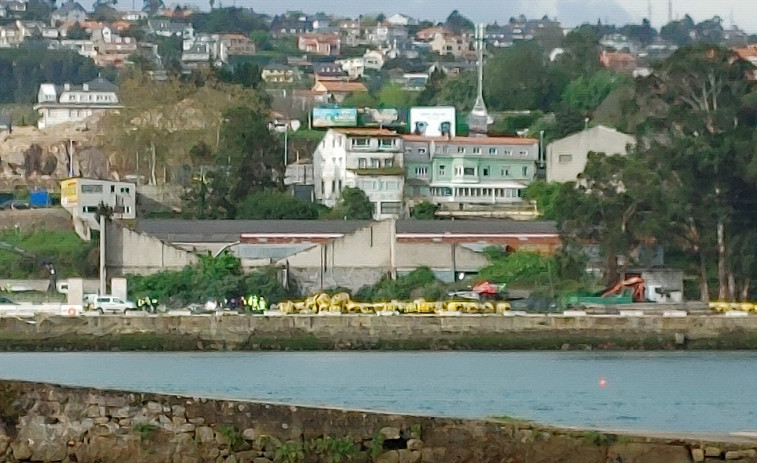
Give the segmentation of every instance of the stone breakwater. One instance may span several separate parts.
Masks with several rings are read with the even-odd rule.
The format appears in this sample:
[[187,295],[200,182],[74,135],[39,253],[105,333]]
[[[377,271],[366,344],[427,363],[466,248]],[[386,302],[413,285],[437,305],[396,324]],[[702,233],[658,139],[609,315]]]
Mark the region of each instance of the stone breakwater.
[[729,461],[757,462],[757,442],[729,437],[650,437],[554,428],[513,420],[463,420],[305,407],[286,405],[64,387],[46,384],[0,381],[0,462],[61,462],[282,463],[331,462],[382,463],[486,463],[490,462],[569,463],[669,463]]
[[481,316],[442,317],[430,316],[371,316],[367,315],[323,316],[302,315],[279,317],[231,315],[227,316],[160,316],[140,317],[118,316],[82,317],[41,316],[34,319],[0,318],[0,350],[311,350],[350,349],[590,349],[757,349],[757,317],[733,318],[709,315],[679,318],[658,316],[635,317]]

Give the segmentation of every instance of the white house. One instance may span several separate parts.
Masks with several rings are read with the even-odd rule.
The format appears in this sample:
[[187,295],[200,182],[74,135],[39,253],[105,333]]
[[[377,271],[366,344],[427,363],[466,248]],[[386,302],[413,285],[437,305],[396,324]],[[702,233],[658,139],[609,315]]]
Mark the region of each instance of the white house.
[[400,216],[403,208],[404,171],[402,166],[403,158],[403,140],[396,132],[384,129],[352,128],[329,129],[313,155],[313,170],[316,201],[330,207],[337,205],[342,191],[345,187],[361,188],[374,205],[374,218],[378,220]]
[[630,153],[637,142],[634,137],[620,132],[610,127],[600,125],[590,129],[584,130],[555,141],[549,144],[546,149],[546,174],[548,182],[564,182],[575,181],[584,170],[587,162],[587,156],[589,152],[600,152],[609,155],[625,155]]
[[61,206],[71,213],[76,231],[84,239],[89,239],[89,230],[99,230],[99,224],[97,218],[98,207],[102,204],[112,208],[112,219],[118,219],[127,220],[136,218],[136,184],[127,182],[82,178],[69,178],[61,182]]
[[398,13],[386,18],[386,22],[394,26],[411,26],[418,25],[418,21],[410,17]]
[[363,57],[363,61],[365,69],[381,70],[384,65],[386,60],[385,53],[380,50],[367,50]]
[[39,113],[38,125],[40,129],[66,123],[82,121],[93,115],[102,114],[122,108],[119,102],[117,94],[117,86],[103,78],[99,77],[91,81],[80,85],[65,84],[61,87],[51,83],[41,83],[38,95],[38,103],[33,107]]
[[364,76],[365,66],[364,59],[360,57],[354,57],[350,58],[347,58],[335,61],[335,64],[339,65],[344,72],[346,72],[350,79],[355,79],[360,78]]

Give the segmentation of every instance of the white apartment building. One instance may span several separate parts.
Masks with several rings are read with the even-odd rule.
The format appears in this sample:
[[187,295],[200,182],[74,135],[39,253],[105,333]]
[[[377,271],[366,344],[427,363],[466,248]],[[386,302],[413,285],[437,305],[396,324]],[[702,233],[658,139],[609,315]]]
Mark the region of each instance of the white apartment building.
[[404,171],[402,166],[403,158],[403,140],[396,132],[385,129],[351,128],[328,129],[323,139],[316,149],[313,157],[315,192],[316,201],[330,207],[337,206],[342,190],[346,187],[354,187],[362,189],[374,205],[374,219],[379,220],[399,217],[403,210]]
[[61,182],[61,204],[72,216],[76,231],[82,238],[88,240],[90,230],[99,230],[99,224],[97,218],[98,207],[103,204],[113,209],[112,219],[136,219],[136,184],[132,183],[83,178],[69,178]]
[[118,87],[104,78],[99,77],[91,81],[80,85],[65,84],[61,87],[51,83],[41,83],[38,95],[38,104],[33,107],[39,112],[38,127],[41,129],[61,124],[82,121],[94,115],[102,114],[122,108],[119,102],[117,94]]

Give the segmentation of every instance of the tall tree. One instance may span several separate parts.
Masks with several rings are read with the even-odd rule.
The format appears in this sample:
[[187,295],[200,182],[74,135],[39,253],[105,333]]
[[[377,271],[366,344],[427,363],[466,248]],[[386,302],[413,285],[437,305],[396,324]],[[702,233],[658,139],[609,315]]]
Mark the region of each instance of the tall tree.
[[487,101],[493,109],[507,110],[516,109],[522,110],[539,109],[546,109],[547,104],[543,99],[546,82],[546,58],[541,48],[535,43],[531,41],[517,43],[513,46],[495,54],[489,62],[485,73],[486,83],[485,87],[486,91]]
[[[229,200],[231,204],[239,203],[252,193],[278,186],[283,178],[284,171],[283,156],[278,139],[269,130],[267,117],[258,110],[246,107],[234,107],[224,113],[225,122],[221,129],[221,142],[216,162],[220,166],[224,166],[229,188]],[[230,217],[234,217],[236,210],[231,211]]]
[[736,58],[732,51],[711,45],[699,45],[681,49],[655,69],[651,77],[641,82],[637,90],[637,101],[648,113],[648,119],[639,129],[645,153],[665,175],[662,184],[669,186],[668,193],[678,206],[676,220],[680,235],[691,243],[690,249],[699,256],[702,298],[708,297],[707,277],[708,256],[716,256],[718,297],[722,299],[734,299],[737,281],[742,285],[751,280],[751,275],[737,274],[738,269],[729,258],[729,239],[742,234],[740,210],[751,216],[744,206],[755,193],[756,172],[754,159],[757,136],[754,129],[754,110],[746,76],[752,65]]
[[459,11],[455,9],[450,14],[447,18],[444,24],[448,29],[452,30],[455,34],[459,34],[465,31],[473,31],[475,27],[474,23],[468,18],[462,15]]

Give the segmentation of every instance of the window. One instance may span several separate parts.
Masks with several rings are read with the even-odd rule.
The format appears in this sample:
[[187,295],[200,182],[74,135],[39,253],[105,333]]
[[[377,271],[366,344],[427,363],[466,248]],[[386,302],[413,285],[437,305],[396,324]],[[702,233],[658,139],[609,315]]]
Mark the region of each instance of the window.
[[386,149],[390,149],[394,147],[394,143],[393,139],[380,139],[379,142],[379,147],[382,148]]
[[475,172],[475,168],[471,167],[465,167],[463,170],[463,174],[465,175],[469,175],[471,176],[476,175]]
[[488,151],[490,155],[496,155],[497,153],[497,148],[489,148],[489,151]]
[[529,172],[528,166],[523,166],[522,169],[522,176],[527,177],[528,175],[528,170]]
[[381,214],[388,214],[399,215],[401,212],[401,202],[382,202],[380,210],[381,210]]
[[464,154],[466,151],[465,147],[458,147],[457,150],[458,153],[460,153]]
[[123,188],[120,188],[120,192],[123,193],[124,193],[128,194],[130,191],[131,190],[127,187]]
[[479,147],[474,147],[473,150],[473,154],[480,154],[481,152],[481,148]]
[[501,169],[501,175],[505,177],[510,176],[510,171],[509,167],[505,167]]
[[82,184],[81,187],[81,193],[102,193],[103,191],[103,187],[102,185]]
[[331,182],[331,188],[330,192],[333,194],[336,190],[336,187],[335,182],[333,179]]
[[512,156],[513,153],[512,150],[505,150],[504,149],[503,154],[508,156]]
[[421,178],[427,178],[428,176],[428,168],[426,167],[416,167],[415,170],[415,176]]
[[365,158],[359,158],[358,161],[358,167],[361,168],[366,168],[367,166],[367,159]]
[[393,159],[387,159],[385,160],[384,161],[384,167],[393,167]]
[[482,170],[482,175],[485,176],[489,176],[489,172],[490,168],[488,167],[484,167]]
[[96,213],[97,211],[97,207],[93,206],[86,206],[82,207],[82,212],[85,213]]
[[418,151],[419,154],[425,154],[427,152],[426,148],[419,148]]
[[461,166],[456,166],[455,169],[455,176],[462,176],[463,174],[463,167]]
[[572,154],[562,154],[560,155],[559,156],[559,163],[568,163],[572,162],[573,158]]
[[519,153],[520,156],[526,156],[528,155],[528,151],[522,150]]
[[371,161],[371,167],[374,168],[379,168],[380,166],[380,160],[378,159],[372,158]]
[[370,146],[370,140],[366,138],[354,138],[356,139],[352,139],[352,147],[355,148],[366,148]]
[[445,176],[445,166],[443,165],[439,165],[438,170],[438,175],[441,176]]

